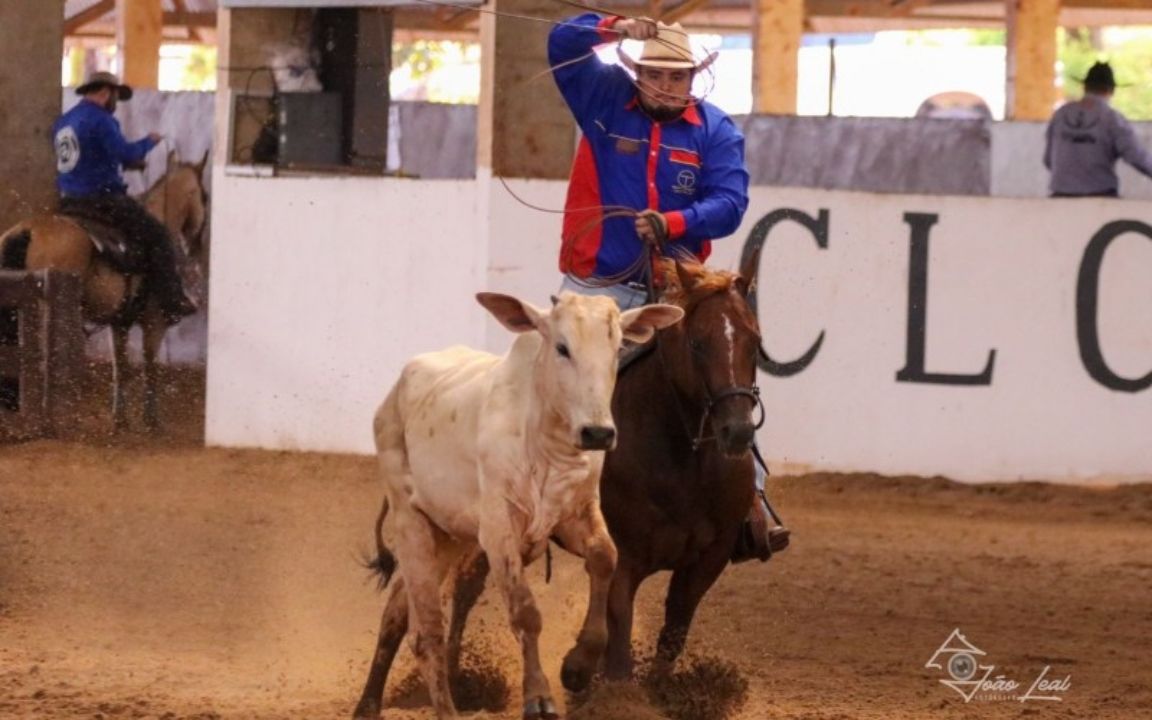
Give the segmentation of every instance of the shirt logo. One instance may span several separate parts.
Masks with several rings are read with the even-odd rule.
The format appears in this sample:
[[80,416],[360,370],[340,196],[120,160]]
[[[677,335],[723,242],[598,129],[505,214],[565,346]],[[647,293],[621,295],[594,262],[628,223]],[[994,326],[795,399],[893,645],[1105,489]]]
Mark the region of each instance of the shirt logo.
[[54,142],[57,159],[57,172],[62,173],[68,173],[75,169],[80,159],[80,146],[74,129],[70,126],[65,126],[56,134]]
[[697,179],[695,173],[689,170],[681,170],[676,177],[676,185],[671,189],[676,193],[686,195],[695,195],[695,187]]

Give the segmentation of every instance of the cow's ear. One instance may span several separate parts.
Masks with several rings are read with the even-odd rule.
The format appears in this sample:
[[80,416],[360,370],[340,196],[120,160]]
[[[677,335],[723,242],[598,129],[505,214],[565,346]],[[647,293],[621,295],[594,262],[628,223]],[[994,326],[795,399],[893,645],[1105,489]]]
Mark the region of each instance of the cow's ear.
[[529,304],[511,296],[495,293],[482,292],[476,295],[477,301],[486,309],[507,329],[516,333],[522,333],[539,328],[542,317],[542,313],[536,308]]
[[662,304],[654,304],[626,311],[621,315],[621,325],[624,337],[633,342],[642,343],[648,341],[656,330],[670,326],[680,321],[684,315],[683,309],[672,305]]

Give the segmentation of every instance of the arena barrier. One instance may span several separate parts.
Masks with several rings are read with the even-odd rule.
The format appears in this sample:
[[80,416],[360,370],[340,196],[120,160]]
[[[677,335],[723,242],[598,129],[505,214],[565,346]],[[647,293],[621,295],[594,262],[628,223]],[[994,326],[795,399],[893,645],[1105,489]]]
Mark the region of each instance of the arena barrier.
[[79,365],[83,356],[80,285],[78,276],[55,272],[0,271],[0,438],[25,438],[58,434],[75,408],[75,391]]

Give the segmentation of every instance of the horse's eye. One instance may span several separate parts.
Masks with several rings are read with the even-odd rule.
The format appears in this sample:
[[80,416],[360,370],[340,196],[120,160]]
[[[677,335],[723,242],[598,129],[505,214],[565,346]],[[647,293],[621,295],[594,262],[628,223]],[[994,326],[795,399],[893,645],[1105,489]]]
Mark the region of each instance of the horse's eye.
[[558,343],[556,346],[556,350],[560,356],[566,358],[570,359],[571,355],[569,349],[567,345],[563,343]]
[[689,344],[690,348],[694,351],[699,352],[703,350],[703,344],[700,340],[696,339],[690,339]]

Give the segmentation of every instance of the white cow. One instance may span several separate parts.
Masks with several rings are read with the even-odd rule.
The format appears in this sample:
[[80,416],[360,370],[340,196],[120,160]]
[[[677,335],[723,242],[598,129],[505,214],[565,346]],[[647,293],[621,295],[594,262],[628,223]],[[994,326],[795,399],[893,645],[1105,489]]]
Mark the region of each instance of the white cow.
[[440,588],[451,553],[479,546],[487,556],[493,577],[507,603],[511,625],[522,646],[524,718],[558,718],[537,650],[542,619],[523,575],[523,566],[540,556],[553,535],[569,550],[584,557],[590,578],[589,608],[576,645],[565,658],[563,678],[590,677],[607,642],[606,599],[617,556],[599,508],[599,482],[605,451],[616,444],[610,406],[622,337],[639,343],[683,317],[681,308],[656,304],[621,313],[611,299],[562,294],[549,312],[506,295],[480,293],[477,300],[508,329],[519,334],[508,353],[498,356],[462,347],[421,355],[409,362],[375,416],[374,430],[386,500],[380,522],[391,510],[395,533],[395,557],[380,543],[380,557],[385,577],[398,567],[382,621],[379,644],[356,718],[377,718],[384,684],[399,637],[413,624],[410,640],[439,719],[458,717],[448,687]]

